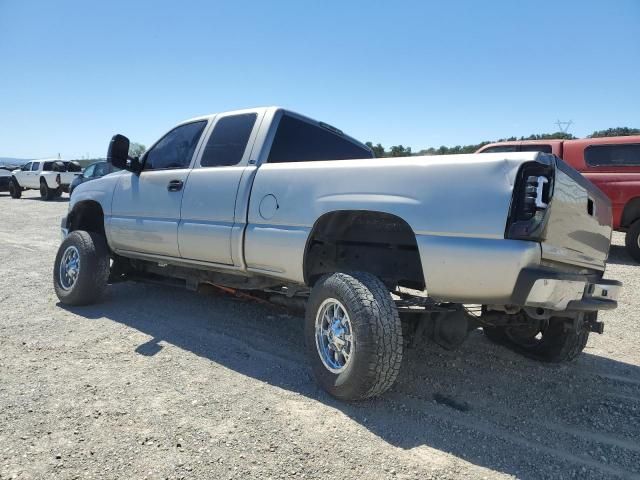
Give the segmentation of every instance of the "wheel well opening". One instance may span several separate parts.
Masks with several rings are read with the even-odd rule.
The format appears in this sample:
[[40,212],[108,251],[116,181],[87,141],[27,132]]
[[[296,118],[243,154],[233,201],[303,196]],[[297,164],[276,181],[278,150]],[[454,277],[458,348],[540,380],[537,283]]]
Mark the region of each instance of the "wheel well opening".
[[97,233],[104,235],[105,234],[104,223],[104,215],[101,206],[97,202],[91,201],[83,201],[75,205],[69,216],[67,223],[69,231],[80,230]]
[[637,220],[640,219],[640,197],[636,197],[629,201],[625,206],[622,214],[621,223],[621,227],[628,227]]
[[383,212],[361,211],[338,211],[326,214],[319,218],[314,227],[307,243],[304,264],[304,276],[306,284],[313,285],[323,274],[341,271],[366,271],[380,278],[388,287],[393,288],[398,285],[421,290],[425,288],[424,277],[415,235],[410,226],[402,218]]

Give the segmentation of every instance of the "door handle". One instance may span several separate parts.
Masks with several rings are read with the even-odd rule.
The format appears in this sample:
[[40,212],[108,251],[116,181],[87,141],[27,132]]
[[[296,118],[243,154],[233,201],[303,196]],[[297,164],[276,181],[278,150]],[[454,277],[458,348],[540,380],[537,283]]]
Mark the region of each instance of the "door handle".
[[167,187],[168,191],[172,192],[176,192],[181,190],[182,189],[184,184],[182,180],[171,180],[168,185]]

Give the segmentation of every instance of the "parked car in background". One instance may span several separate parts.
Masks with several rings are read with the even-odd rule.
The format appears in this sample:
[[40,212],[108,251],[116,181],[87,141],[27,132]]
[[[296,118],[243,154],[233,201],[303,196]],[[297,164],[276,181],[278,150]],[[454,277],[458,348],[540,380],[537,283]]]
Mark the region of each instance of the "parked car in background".
[[640,136],[591,138],[571,140],[545,140],[501,142],[489,144],[479,149],[476,153],[498,153],[536,151],[557,155],[577,170],[603,191],[612,202],[613,224],[615,230],[626,232],[626,246],[629,253],[636,261],[640,262]]
[[0,191],[6,191],[9,189],[9,185],[11,176],[11,171],[7,168],[0,166]]
[[120,169],[113,167],[112,164],[106,161],[99,161],[86,167],[82,174],[75,177],[69,187],[69,195],[72,195],[74,189],[80,184],[103,177],[103,176],[120,170]]
[[23,191],[29,189],[36,189],[40,191],[41,198],[44,200],[50,200],[54,198],[60,197],[62,193],[69,191],[69,186],[75,177],[82,174],[81,166],[76,162],[59,160],[55,159],[49,160],[36,160],[28,162],[19,169],[13,170],[9,185],[9,190],[12,198],[20,198]]
[[[374,158],[371,149],[332,126],[274,106],[203,116],[178,124],[140,157],[129,157],[129,140],[120,134],[113,137],[107,158],[124,171],[76,187],[61,225],[64,238],[54,262],[53,286],[62,304],[79,305],[96,302],[110,283],[129,280],[161,282],[193,289],[207,283],[306,304],[305,337],[312,368],[320,385],[337,398],[353,400],[379,395],[392,385],[400,369],[405,336],[426,332],[438,345],[451,350],[463,343],[470,331],[482,325],[489,338],[543,361],[570,361],[584,349],[590,332],[602,333],[603,324],[597,320],[598,310],[616,308],[620,282],[603,279],[611,233],[611,205],[607,197],[560,158],[538,152],[485,155],[459,155],[435,157]],[[465,304],[483,305],[476,316],[467,312]]]

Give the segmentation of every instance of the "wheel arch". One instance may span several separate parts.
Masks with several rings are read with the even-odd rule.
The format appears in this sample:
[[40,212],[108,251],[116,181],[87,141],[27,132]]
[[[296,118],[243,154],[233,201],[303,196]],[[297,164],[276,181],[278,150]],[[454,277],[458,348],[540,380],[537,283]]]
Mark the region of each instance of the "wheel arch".
[[94,200],[84,200],[76,203],[67,217],[67,227],[70,232],[77,230],[82,230],[101,234],[105,236],[104,213],[101,204]]
[[324,274],[336,271],[366,271],[377,276],[390,285],[396,281],[420,289],[425,289],[425,281],[415,233],[407,221],[397,215],[377,210],[335,210],[324,213],[316,220],[307,238],[303,259],[303,275],[305,284],[311,286]]

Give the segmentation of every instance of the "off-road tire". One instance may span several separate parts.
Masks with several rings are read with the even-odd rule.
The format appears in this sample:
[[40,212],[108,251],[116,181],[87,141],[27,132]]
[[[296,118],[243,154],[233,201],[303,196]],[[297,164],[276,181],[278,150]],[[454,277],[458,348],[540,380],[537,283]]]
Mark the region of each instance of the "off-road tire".
[[47,201],[48,201],[54,198],[56,189],[53,189],[49,188],[45,180],[41,178],[40,181],[40,186],[39,190],[40,194],[42,200]]
[[636,261],[640,263],[640,219],[634,222],[629,228],[626,234],[625,238],[625,242],[627,250],[631,257]]
[[[319,280],[312,289],[306,310],[305,329],[306,348],[314,374],[320,386],[333,396],[341,400],[354,401],[380,395],[391,387],[396,379],[401,365],[403,350],[402,328],[398,312],[388,289],[378,278],[370,274],[361,272],[337,273],[326,275]],[[355,349],[353,356],[342,372],[334,373],[324,366],[316,345],[316,316],[322,303],[329,298],[337,299],[345,307],[351,321]]]
[[[100,300],[106,291],[110,268],[109,250],[104,236],[97,233],[76,230],[70,233],[61,244],[56,255],[53,272],[53,279],[55,291],[60,301],[65,304],[72,305],[86,305],[94,303]],[[63,288],[60,278],[61,261],[65,251],[70,246],[76,247],[79,253],[80,263],[79,272],[75,283],[68,289]]]
[[[508,334],[507,327],[483,327],[484,333],[493,342],[507,347],[516,352],[533,359],[544,362],[557,363],[569,362],[577,358],[586,346],[590,331],[582,322],[577,329],[572,327],[567,319],[552,317],[543,332],[541,338],[531,344],[525,344],[518,342]],[[585,315],[595,316],[593,320],[597,318],[597,313],[589,313]]]
[[12,178],[9,183],[9,191],[10,195],[13,199],[17,199],[21,198],[22,193],[22,189],[15,178]]

